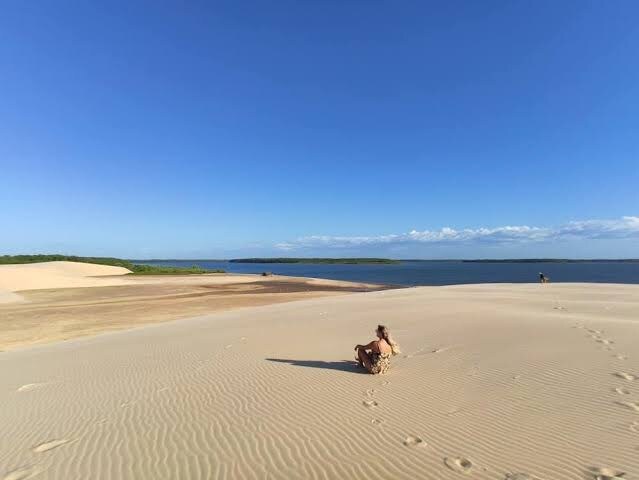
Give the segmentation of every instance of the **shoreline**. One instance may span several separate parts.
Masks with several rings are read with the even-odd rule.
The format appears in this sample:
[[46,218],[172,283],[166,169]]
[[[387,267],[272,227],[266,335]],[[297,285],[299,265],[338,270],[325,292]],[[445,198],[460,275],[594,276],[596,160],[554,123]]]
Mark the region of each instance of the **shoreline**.
[[[275,275],[266,277],[250,274],[160,275],[130,276],[119,270],[113,276],[113,267],[59,264],[29,264],[24,268],[0,268],[0,287],[4,286],[0,304],[0,351],[9,351],[28,346],[62,341],[85,336],[93,336],[102,333],[236,309],[327,296],[337,296],[359,292],[386,290],[387,286],[362,283]],[[30,283],[37,288],[24,289]]]
[[[300,275],[386,284],[390,283],[394,286],[431,285],[504,282],[509,283],[517,282],[528,283],[537,281],[539,271],[543,271],[554,282],[585,282],[608,283],[639,284],[639,270],[636,263],[630,260],[618,261],[593,261],[587,260],[542,262],[526,260],[501,260],[496,263],[492,260],[424,261],[407,260],[395,265],[367,265],[271,264],[257,264],[201,263],[200,267],[224,269],[228,271],[242,273],[260,273],[265,270],[271,270],[277,274],[296,276]],[[192,262],[166,262],[167,265],[186,266]]]

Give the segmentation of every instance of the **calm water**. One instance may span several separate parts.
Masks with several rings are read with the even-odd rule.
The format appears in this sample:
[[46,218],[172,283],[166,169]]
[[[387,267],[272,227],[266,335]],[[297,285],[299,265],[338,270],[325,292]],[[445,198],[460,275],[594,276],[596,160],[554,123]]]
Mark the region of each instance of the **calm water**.
[[188,266],[195,265],[211,269],[222,269],[234,273],[259,273],[267,271],[282,275],[325,278],[341,280],[411,286],[418,285],[439,285],[481,283],[516,283],[537,282],[539,271],[550,277],[552,282],[574,282],[639,283],[639,263],[466,263],[451,261],[442,262],[422,261],[405,261],[399,264],[381,265],[324,265],[302,264],[245,264],[214,261],[191,261],[180,261],[138,262],[143,263],[176,266]]

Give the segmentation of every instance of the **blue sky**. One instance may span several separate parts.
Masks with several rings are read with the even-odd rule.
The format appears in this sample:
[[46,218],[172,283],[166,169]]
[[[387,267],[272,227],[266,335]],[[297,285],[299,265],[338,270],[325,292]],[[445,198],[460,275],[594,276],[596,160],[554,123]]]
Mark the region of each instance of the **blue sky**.
[[629,1],[378,2],[370,1],[197,2],[25,2],[14,0],[3,3],[0,28],[0,253],[60,253],[148,258],[220,258],[249,255],[332,256],[380,255],[404,258],[559,257],[639,257],[639,2]]

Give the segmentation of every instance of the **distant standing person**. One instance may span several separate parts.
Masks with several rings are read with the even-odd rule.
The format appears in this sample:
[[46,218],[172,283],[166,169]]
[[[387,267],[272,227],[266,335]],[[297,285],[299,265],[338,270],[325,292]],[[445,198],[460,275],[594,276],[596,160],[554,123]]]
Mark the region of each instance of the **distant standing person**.
[[540,283],[548,283],[549,279],[549,278],[545,276],[542,272],[539,272],[539,277]]

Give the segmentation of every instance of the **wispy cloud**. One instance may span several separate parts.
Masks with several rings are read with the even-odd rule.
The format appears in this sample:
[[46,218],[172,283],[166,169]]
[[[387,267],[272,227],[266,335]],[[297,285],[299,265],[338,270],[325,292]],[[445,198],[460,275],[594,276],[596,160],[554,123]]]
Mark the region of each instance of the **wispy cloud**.
[[614,239],[639,237],[639,216],[625,216],[618,219],[573,221],[557,227],[519,226],[504,226],[492,228],[456,229],[445,227],[438,230],[411,231],[406,233],[366,236],[346,236],[314,235],[276,244],[276,248],[287,251],[310,248],[341,248],[419,243],[440,244],[444,245],[482,243],[502,244],[532,242],[545,242],[564,239]]

